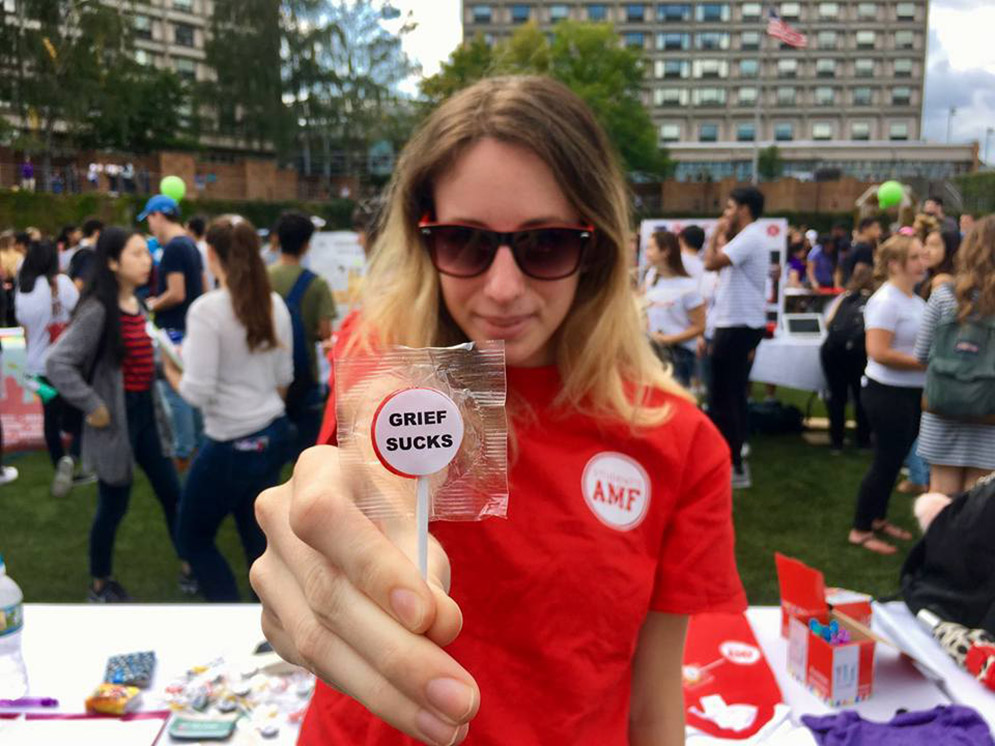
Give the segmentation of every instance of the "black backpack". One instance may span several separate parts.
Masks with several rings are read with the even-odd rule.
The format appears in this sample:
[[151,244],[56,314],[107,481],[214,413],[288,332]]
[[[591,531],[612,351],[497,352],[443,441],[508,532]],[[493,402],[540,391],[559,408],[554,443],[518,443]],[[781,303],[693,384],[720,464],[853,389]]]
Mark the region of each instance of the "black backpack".
[[285,300],[291,318],[293,338],[293,352],[294,378],[288,389],[285,403],[288,412],[293,413],[302,405],[308,393],[316,383],[312,374],[308,352],[308,338],[302,315],[302,304],[304,296],[317,275],[307,269],[303,269],[292,287]]
[[902,596],[914,615],[924,607],[946,621],[956,622],[969,628],[983,628],[995,635],[995,501],[995,472],[982,480],[970,490],[957,496],[933,520],[923,537],[906,558],[901,573]]
[[869,294],[859,292],[848,292],[843,296],[830,324],[828,330],[825,346],[829,349],[849,352],[855,350],[864,351],[865,341],[864,309],[869,299]]

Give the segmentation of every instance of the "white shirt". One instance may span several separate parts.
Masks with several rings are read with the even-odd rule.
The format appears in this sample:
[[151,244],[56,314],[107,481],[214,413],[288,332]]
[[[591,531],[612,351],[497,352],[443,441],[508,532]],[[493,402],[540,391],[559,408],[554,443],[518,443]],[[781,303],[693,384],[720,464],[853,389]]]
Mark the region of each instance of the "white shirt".
[[206,287],[202,291],[206,293],[216,288],[216,280],[209,266],[207,254],[207,244],[205,240],[201,240],[196,242],[197,247],[202,259],[202,264],[207,283]]
[[[910,356],[914,356],[915,342],[927,303],[917,295],[907,295],[890,283],[886,283],[869,299],[864,309],[865,329],[882,329],[893,333],[891,348]],[[882,365],[869,357],[864,374],[870,379],[882,384],[901,387],[920,388],[925,385],[925,371],[901,370]]]
[[723,248],[722,252],[731,259],[732,265],[720,270],[715,296],[714,315],[714,328],[744,326],[752,328],[763,328],[766,324],[766,282],[770,259],[770,252],[765,242],[762,225],[755,221],[742,230]]
[[284,402],[276,388],[289,386],[293,379],[293,335],[290,314],[278,293],[270,294],[278,347],[250,352],[247,345],[245,328],[235,315],[229,290],[217,289],[201,295],[190,306],[186,321],[186,334],[181,351],[184,369],[179,392],[187,402],[203,411],[205,433],[216,441],[228,441],[252,435],[266,427],[285,412]]
[[46,277],[37,277],[32,292],[17,291],[15,300],[17,321],[25,329],[26,345],[26,357],[25,370],[30,375],[44,375],[47,357],[52,344],[48,327],[54,323],[69,323],[73,311],[79,298],[79,293],[73,282],[67,276],[60,274],[56,276],[57,299],[61,309],[57,314],[53,315],[54,300],[51,286]]
[[688,275],[696,280],[700,280],[705,271],[703,261],[699,255],[682,251],[681,256],[683,266]]
[[[698,279],[691,277],[675,277],[667,278],[660,276],[654,285],[648,287],[646,294],[648,326],[650,332],[658,332],[668,335],[680,334],[691,326],[690,311],[703,305],[704,301],[698,289]],[[693,352],[696,348],[696,340],[692,338],[679,344]]]

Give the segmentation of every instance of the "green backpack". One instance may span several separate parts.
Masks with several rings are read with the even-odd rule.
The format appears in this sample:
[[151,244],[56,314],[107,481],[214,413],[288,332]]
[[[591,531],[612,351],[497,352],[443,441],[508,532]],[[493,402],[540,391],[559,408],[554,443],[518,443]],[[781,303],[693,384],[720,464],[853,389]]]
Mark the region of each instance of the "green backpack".
[[961,322],[954,316],[942,319],[937,326],[929,357],[923,404],[925,411],[952,419],[995,423],[995,317],[979,318],[973,317]]

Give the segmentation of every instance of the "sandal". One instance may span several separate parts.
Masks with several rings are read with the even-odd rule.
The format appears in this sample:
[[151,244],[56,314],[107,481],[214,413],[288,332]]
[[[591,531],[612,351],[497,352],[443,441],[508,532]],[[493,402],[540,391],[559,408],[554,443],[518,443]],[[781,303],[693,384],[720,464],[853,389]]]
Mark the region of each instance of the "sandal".
[[897,553],[897,548],[890,544],[877,538],[873,531],[863,535],[858,539],[853,538],[855,532],[852,531],[848,540],[850,544],[854,546],[863,547],[869,551],[880,555],[889,556]]
[[872,527],[874,531],[881,532],[888,536],[888,537],[904,541],[909,541],[914,538],[912,534],[904,529],[891,523],[886,520],[881,520],[872,522]]

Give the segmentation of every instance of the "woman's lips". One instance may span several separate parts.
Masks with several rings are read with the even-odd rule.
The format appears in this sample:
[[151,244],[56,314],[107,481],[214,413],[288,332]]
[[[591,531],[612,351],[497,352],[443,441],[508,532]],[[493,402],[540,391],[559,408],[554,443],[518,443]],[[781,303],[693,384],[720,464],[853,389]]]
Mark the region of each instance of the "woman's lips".
[[502,339],[514,338],[523,332],[535,316],[529,315],[517,315],[515,316],[477,316],[478,320],[489,338]]

